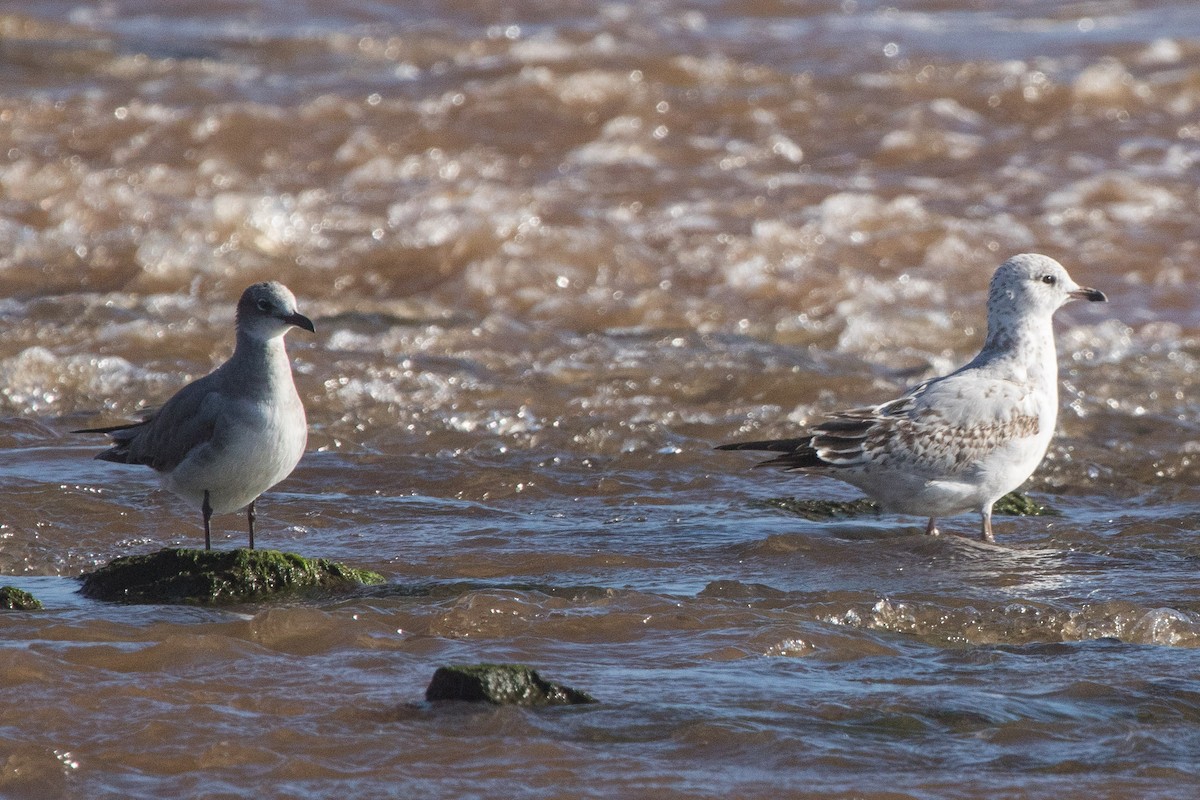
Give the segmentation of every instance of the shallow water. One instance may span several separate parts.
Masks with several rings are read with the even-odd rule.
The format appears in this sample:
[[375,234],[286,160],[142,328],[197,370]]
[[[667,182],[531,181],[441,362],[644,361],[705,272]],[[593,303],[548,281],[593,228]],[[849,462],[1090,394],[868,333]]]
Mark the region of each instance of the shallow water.
[[[0,571],[48,607],[1,618],[0,795],[7,797],[617,797],[1194,797],[1200,788],[1200,626],[1197,386],[1200,260],[1200,7],[1188,2],[984,3],[908,2],[509,3],[31,2],[0,10]],[[754,503],[772,497],[854,499],[858,492],[834,481],[750,471],[753,455],[710,451],[722,440],[787,434],[827,410],[879,400],[968,359],[982,341],[987,277],[1005,256],[1045,251],[1112,302],[1069,306],[1058,315],[1062,391],[1059,435],[1027,490],[1063,516],[996,519],[998,546],[921,535],[923,520],[887,516],[813,523]],[[159,490],[151,471],[90,460],[102,443],[69,430],[134,417],[228,356],[234,301],[244,285],[269,276],[288,283],[319,331],[288,336],[310,423],[310,451],[292,476],[259,502],[259,545],[333,558],[385,573],[389,585],[353,596],[214,609],[101,605],[77,596],[75,575],[119,555],[200,542],[199,514]],[[489,660],[526,662],[603,702],[573,709],[433,708],[421,701],[438,664]],[[241,516],[215,519],[219,547],[245,541]],[[946,530],[973,536],[976,518],[946,519]]]

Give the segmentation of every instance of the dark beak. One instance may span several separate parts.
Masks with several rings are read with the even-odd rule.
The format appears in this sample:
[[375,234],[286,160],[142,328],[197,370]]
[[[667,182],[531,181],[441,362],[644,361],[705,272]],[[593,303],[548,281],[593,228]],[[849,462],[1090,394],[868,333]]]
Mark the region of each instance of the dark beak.
[[315,334],[315,327],[312,321],[305,316],[299,313],[295,313],[282,317],[282,320],[292,325],[306,330]]
[[1107,302],[1107,298],[1105,294],[1099,290],[1083,287],[1076,290],[1069,292],[1069,296],[1074,299],[1081,299],[1094,302]]

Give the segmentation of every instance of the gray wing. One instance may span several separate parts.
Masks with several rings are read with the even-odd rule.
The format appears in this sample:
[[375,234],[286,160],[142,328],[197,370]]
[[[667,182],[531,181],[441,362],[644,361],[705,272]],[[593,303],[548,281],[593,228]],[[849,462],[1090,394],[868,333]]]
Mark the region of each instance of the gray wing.
[[749,449],[783,453],[759,466],[777,466],[789,471],[855,469],[870,466],[882,468],[902,463],[907,470],[943,476],[967,470],[982,458],[1018,439],[1038,434],[1040,423],[1036,401],[1031,392],[1012,382],[998,379],[983,380],[976,374],[966,380],[958,373],[918,385],[900,398],[880,405],[845,410],[812,427],[809,434],[800,438],[724,445],[720,449]]
[[214,372],[184,387],[156,412],[142,422],[108,428],[90,429],[79,432],[100,432],[108,434],[113,441],[113,446],[97,455],[98,459],[124,463],[147,465],[160,472],[172,470],[195,449],[211,441],[215,433],[219,417],[220,397],[220,378]]

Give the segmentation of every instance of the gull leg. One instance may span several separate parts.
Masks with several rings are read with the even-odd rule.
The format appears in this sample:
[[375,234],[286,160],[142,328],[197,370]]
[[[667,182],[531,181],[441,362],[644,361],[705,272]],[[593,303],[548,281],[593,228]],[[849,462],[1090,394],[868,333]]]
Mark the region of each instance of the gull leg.
[[249,533],[249,549],[254,550],[254,525],[256,518],[255,506],[254,501],[251,501],[247,508],[247,514]]
[[936,525],[936,518],[932,517],[931,516],[926,527],[926,534],[935,536],[940,535],[940,531],[938,529]]
[[206,551],[211,550],[210,527],[210,521],[212,514],[212,509],[210,502],[209,492],[206,488],[203,495],[203,501],[201,507],[203,518],[205,537],[205,547]]
[[988,504],[981,511],[982,524],[981,535],[981,540],[985,542],[994,543],[991,520],[992,505]]

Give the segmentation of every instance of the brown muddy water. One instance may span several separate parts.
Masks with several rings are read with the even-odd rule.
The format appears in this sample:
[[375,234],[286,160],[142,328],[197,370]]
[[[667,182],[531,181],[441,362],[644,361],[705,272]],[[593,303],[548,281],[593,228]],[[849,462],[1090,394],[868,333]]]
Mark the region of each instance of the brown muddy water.
[[[25,1],[0,11],[0,581],[33,591],[47,610],[0,616],[0,796],[16,798],[134,797],[1189,798],[1200,792],[1200,490],[1197,366],[1200,361],[1200,6],[1187,0],[1073,2],[550,2]],[[858,492],[834,481],[750,471],[754,456],[710,450],[736,437],[787,435],[827,410],[884,399],[967,359],[982,341],[987,277],[1006,255],[1047,252],[1112,303],[1068,306],[1058,316],[1062,389],[1059,434],[1027,490],[1063,516],[997,519],[998,547],[922,535],[923,520],[894,516],[813,522],[755,504],[774,497],[854,499]],[[90,460],[101,443],[68,430],[135,417],[229,354],[234,300],[246,284],[271,276],[289,284],[319,331],[288,338],[312,434],[297,472],[259,503],[259,543],[384,572],[389,585],[357,595],[213,609],[103,605],[77,596],[75,575],[120,555],[201,542],[200,516],[160,490],[151,471]],[[600,698],[598,706],[543,710],[426,706],[422,690],[439,664],[517,660]],[[243,544],[242,517],[215,519],[218,547]],[[977,519],[946,519],[948,531],[973,535]]]

